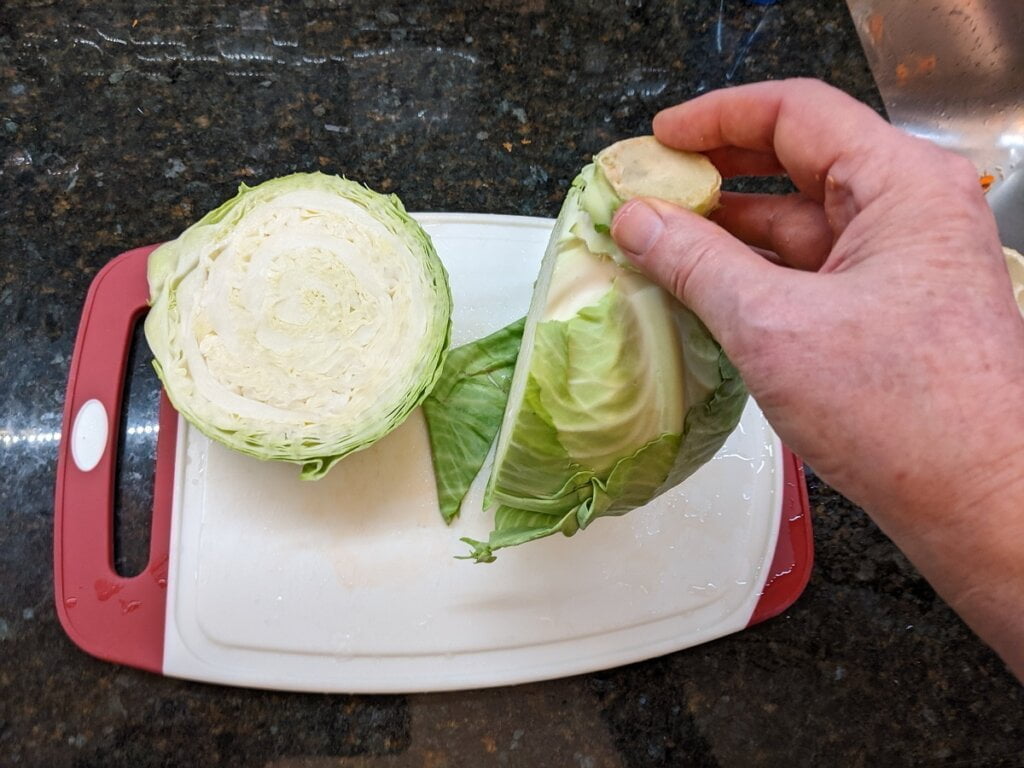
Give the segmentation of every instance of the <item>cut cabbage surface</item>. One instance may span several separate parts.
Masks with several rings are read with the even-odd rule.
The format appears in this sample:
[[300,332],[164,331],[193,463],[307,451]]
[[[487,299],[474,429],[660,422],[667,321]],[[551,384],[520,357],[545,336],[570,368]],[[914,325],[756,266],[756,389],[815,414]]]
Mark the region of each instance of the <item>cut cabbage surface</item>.
[[450,339],[452,302],[447,275],[428,236],[408,214],[396,196],[378,194],[348,179],[316,173],[296,174],[247,188],[151,254],[147,270],[152,304],[144,327],[155,367],[175,408],[203,434],[251,457],[301,463],[303,479],[319,478],[344,456],[372,444],[399,425],[426,396],[439,376]]

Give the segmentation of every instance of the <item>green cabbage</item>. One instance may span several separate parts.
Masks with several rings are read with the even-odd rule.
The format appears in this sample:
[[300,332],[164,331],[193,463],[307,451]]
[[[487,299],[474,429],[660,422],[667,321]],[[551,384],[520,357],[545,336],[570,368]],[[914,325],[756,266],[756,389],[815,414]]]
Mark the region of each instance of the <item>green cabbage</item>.
[[447,275],[427,235],[407,213],[397,197],[381,195],[347,179],[315,173],[296,174],[247,188],[151,254],[148,265],[151,309],[145,323],[146,336],[155,358],[154,365],[175,408],[204,435],[253,457],[299,463],[305,480],[320,478],[343,456],[368,446],[398,426],[426,397],[440,374],[450,338],[452,304]]
[[615,210],[630,197],[657,196],[705,214],[716,205],[721,178],[705,157],[667,149],[649,136],[617,143],[597,155],[572,184],[552,234],[535,289],[499,434],[484,507],[496,507],[494,529],[486,542],[465,539],[478,563],[494,560],[493,551],[561,532],[570,536],[600,517],[624,514],[677,485],[712,457],[738,423],[748,395],[735,368],[701,322],[667,292],[631,268],[608,233]]

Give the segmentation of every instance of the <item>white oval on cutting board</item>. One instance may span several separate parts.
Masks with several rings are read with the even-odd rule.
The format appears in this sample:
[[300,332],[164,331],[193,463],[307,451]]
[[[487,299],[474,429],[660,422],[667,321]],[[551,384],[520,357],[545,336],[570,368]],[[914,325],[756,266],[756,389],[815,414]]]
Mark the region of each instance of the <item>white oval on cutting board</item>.
[[102,458],[108,444],[109,422],[107,412],[101,401],[94,398],[85,402],[78,411],[74,419],[71,434],[71,452],[74,463],[83,472],[89,472],[97,466]]
[[[497,553],[497,562],[481,566],[454,558],[468,550],[459,537],[486,538],[492,520],[480,507],[487,467],[478,478],[458,520],[447,528],[438,514],[425,425],[419,411],[389,437],[338,464],[321,482],[300,482],[296,465],[261,462],[233,453],[180,422],[173,515],[164,674],[242,685],[305,690],[360,692],[405,692],[513,684],[616,666],[691,646],[745,628],[758,600],[775,548],[782,497],[781,447],[755,404],[749,403],[739,427],[716,457],[681,486],[624,517],[599,520],[572,538],[554,537]],[[417,214],[449,271],[455,303],[453,344],[462,344],[499,328],[525,314],[552,220],[469,214]]]

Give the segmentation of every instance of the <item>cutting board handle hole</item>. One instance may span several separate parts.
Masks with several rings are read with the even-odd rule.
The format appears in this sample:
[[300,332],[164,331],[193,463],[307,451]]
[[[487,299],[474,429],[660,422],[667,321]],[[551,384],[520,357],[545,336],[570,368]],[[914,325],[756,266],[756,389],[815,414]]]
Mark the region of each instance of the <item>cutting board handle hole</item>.
[[144,572],[150,558],[150,536],[152,517],[160,392],[160,383],[152,366],[152,356],[143,332],[144,311],[134,321],[125,373],[121,410],[117,423],[118,432],[113,511],[113,555],[115,572],[122,577],[132,577]]

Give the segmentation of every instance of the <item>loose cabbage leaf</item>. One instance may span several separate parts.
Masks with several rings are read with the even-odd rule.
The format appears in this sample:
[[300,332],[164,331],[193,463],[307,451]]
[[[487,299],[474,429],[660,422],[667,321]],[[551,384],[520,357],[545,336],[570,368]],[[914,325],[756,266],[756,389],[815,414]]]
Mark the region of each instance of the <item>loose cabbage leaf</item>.
[[441,513],[448,524],[458,515],[462,502],[474,479],[484,464],[500,425],[522,336],[525,318],[521,319],[486,337],[454,349],[449,354],[436,384],[422,405],[429,433],[431,452]]

